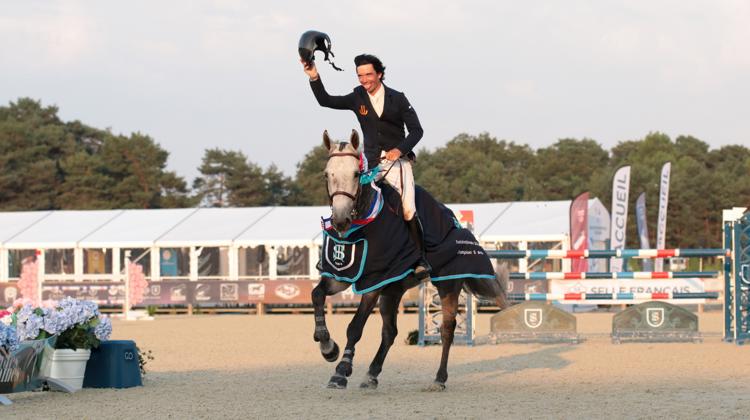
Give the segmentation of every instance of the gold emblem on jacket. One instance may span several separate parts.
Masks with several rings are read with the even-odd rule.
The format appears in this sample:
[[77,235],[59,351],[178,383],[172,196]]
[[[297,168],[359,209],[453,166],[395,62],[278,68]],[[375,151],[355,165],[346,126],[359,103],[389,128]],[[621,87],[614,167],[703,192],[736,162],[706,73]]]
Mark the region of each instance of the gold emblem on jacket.
[[360,115],[365,116],[368,114],[368,110],[365,105],[360,105],[359,111]]

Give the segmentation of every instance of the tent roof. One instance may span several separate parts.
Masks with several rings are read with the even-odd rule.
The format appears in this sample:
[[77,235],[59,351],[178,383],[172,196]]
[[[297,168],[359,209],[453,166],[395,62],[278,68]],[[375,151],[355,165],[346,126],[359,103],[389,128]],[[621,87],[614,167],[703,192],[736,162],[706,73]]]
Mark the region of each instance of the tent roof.
[[79,246],[86,248],[100,248],[117,246],[124,248],[144,248],[151,247],[158,238],[199,209],[193,208],[182,209],[124,210],[122,214],[86,237],[79,242]]
[[213,246],[230,246],[234,238],[252,226],[274,209],[273,207],[250,207],[246,208],[200,208],[178,223],[172,228],[157,239],[155,245],[160,246],[171,246],[175,247],[196,245]]
[[4,243],[20,233],[41,219],[51,214],[51,211],[32,211],[28,212],[0,212],[0,244]]
[[236,237],[234,243],[239,246],[246,245],[252,246],[260,244],[269,244],[288,245],[313,242],[317,237],[317,242],[323,242],[320,236],[321,232],[320,218],[330,214],[330,208],[326,206],[317,206],[315,207],[276,207],[263,218],[260,222],[255,224]]
[[78,241],[100,228],[121,214],[125,210],[96,210],[94,211],[53,211],[47,216],[42,218],[31,224],[25,229],[3,243],[3,247],[18,249],[49,248],[75,248]]
[[474,232],[476,237],[481,237],[496,221],[512,204],[508,202],[500,202],[496,203],[478,203],[456,204],[446,204],[455,213],[456,217],[460,217],[459,212],[461,210],[472,210],[474,214]]
[[492,225],[481,234],[481,241],[518,241],[522,240],[535,241],[561,241],[569,234],[569,216],[570,200],[559,201],[513,202]]

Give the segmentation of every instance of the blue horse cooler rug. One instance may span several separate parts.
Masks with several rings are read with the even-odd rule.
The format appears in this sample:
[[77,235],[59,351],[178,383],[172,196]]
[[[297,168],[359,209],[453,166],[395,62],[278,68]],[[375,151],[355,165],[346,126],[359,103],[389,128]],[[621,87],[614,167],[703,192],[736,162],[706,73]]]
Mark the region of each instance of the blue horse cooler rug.
[[[320,266],[321,276],[352,284],[354,293],[362,294],[381,288],[390,283],[402,280],[413,272],[420,255],[410,237],[401,212],[400,194],[387,184],[371,185],[377,191],[369,216],[353,222],[353,227],[340,235],[324,221],[324,234]],[[459,225],[452,211],[436,200],[425,190],[417,186],[415,190],[417,210],[425,232],[426,256],[433,268],[431,276],[433,282],[461,278],[478,278],[495,279],[495,274],[490,260],[472,233]]]

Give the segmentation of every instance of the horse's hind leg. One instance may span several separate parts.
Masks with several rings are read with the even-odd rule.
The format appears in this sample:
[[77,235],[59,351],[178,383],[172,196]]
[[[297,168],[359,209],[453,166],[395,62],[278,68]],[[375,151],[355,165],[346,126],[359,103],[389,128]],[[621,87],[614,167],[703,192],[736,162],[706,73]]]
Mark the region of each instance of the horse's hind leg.
[[360,386],[362,388],[376,389],[378,385],[377,377],[381,373],[384,361],[390,348],[393,344],[398,333],[397,326],[397,319],[398,307],[405,290],[402,283],[388,285],[381,295],[380,304],[380,311],[383,323],[380,346],[369,368],[367,376]]
[[448,377],[447,367],[448,363],[450,349],[453,343],[456,325],[456,317],[458,309],[458,302],[461,289],[461,281],[457,280],[447,283],[439,283],[437,286],[441,301],[443,321],[441,329],[442,352],[440,365],[434,382],[425,389],[428,391],[443,391]]
[[348,382],[347,378],[351,375],[353,368],[353,361],[355,346],[360,339],[366,322],[378,300],[380,293],[379,291],[375,291],[362,295],[357,311],[354,316],[347,329],[347,343],[341,360],[336,367],[335,373],[329,380],[328,387],[340,389],[346,388]]
[[338,359],[339,351],[339,347],[331,338],[325,322],[325,301],[327,296],[335,294],[348,288],[348,284],[328,279],[322,279],[312,291],[312,301],[314,309],[315,324],[314,341],[319,342],[321,353],[326,361],[334,362]]

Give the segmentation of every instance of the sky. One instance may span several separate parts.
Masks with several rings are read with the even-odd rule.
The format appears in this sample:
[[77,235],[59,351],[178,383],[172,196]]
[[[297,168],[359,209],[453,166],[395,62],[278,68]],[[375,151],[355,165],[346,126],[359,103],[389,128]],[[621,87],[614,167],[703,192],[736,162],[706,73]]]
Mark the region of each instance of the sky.
[[750,145],[750,24],[750,1],[675,0],[457,1],[247,1],[231,0],[199,1],[0,1],[0,104],[4,105],[26,96],[59,107],[59,117],[128,135],[134,131],[149,135],[169,153],[168,168],[192,183],[206,148],[242,151],[253,162],[265,168],[274,163],[288,175],[294,175],[297,163],[320,141],[326,128],[334,138],[345,139],[358,125],[353,113],[318,107],[296,54],[299,36],[309,28],[325,32],[331,37],[336,64],[346,71],[336,73],[319,55],[316,61],[329,94],[347,94],[357,83],[353,57],[364,52],[378,55],[386,66],[386,85],[405,93],[418,114],[426,134],[418,146],[434,150],[461,133],[487,133],[498,138],[539,148],[554,144],[560,138],[592,138],[607,148],[658,130],[672,137],[689,133],[716,148],[730,144]]

